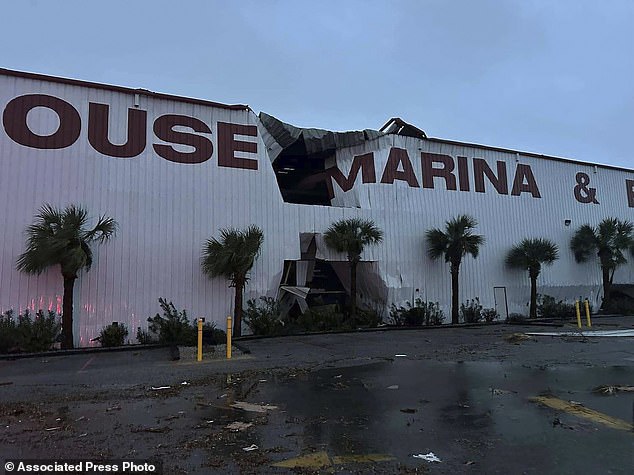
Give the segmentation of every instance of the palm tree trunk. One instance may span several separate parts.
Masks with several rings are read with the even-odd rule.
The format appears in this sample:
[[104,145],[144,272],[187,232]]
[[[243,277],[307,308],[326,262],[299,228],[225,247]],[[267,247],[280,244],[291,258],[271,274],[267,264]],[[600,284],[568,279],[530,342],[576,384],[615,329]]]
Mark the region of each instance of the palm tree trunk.
[[451,274],[452,296],[451,314],[452,318],[452,324],[459,324],[459,265],[451,264]]
[[601,307],[603,310],[607,310],[609,308],[611,293],[611,288],[610,269],[606,266],[602,266],[602,275],[604,295]]
[[70,349],[74,348],[73,325],[73,304],[74,284],[77,276],[72,276],[70,277],[64,276],[64,284],[62,314],[62,338],[61,349]]
[[531,286],[530,303],[529,318],[537,318],[537,308],[536,310],[537,302],[537,275],[530,274]]
[[241,323],[243,311],[243,304],[242,306],[243,296],[244,282],[238,281],[235,285],[234,307],[234,311],[233,326],[232,335],[236,337],[241,337]]
[[350,262],[351,279],[350,290],[350,316],[355,318],[356,314],[356,302],[357,284],[356,279],[357,281],[357,262],[354,260]]

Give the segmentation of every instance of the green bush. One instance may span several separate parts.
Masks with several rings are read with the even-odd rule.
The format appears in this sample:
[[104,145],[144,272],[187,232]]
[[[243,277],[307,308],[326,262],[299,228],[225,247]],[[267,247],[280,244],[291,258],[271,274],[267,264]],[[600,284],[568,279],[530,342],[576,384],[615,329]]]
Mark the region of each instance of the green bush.
[[310,332],[316,332],[338,330],[348,330],[353,328],[352,322],[346,319],[345,315],[340,311],[338,305],[327,305],[312,307],[306,310],[303,314],[298,317],[296,323],[301,331]]
[[481,319],[487,323],[491,323],[499,318],[499,315],[497,311],[493,308],[486,308],[481,310]]
[[418,326],[422,325],[429,326],[441,325],[445,318],[444,314],[437,302],[426,302],[419,298],[414,300],[414,305],[408,301],[405,307],[392,304],[390,310],[390,318],[392,323],[397,326]]
[[483,308],[479,301],[477,296],[476,298],[460,304],[460,309],[459,313],[463,323],[479,323],[482,317],[482,312]]
[[540,318],[555,318],[563,320],[576,319],[576,312],[575,305],[561,300],[558,301],[553,297],[549,295],[543,295],[539,294],[537,300],[537,313]]
[[370,309],[365,309],[357,308],[356,314],[354,318],[350,318],[350,325],[354,328],[374,328],[378,326],[382,322],[382,318],[379,313],[374,310]]
[[250,299],[247,303],[247,307],[244,311],[244,321],[254,335],[277,335],[282,333],[284,329],[284,323],[281,318],[281,312],[279,304],[274,298],[268,297],[261,297],[258,299]]
[[609,304],[603,310],[604,313],[610,313],[624,315],[629,316],[634,315],[634,302],[631,298],[627,297],[622,297],[612,297]]
[[128,336],[128,331],[125,324],[115,324],[113,323],[102,328],[99,338],[102,347],[115,347],[124,345],[126,337]]
[[24,313],[20,315],[15,319],[13,310],[9,310],[0,316],[0,353],[15,352],[38,352],[50,350],[61,332],[60,316],[51,311],[38,310],[33,318],[31,312],[27,309]]
[[[148,317],[148,329],[150,334],[156,335],[156,339],[159,343],[175,345],[185,345],[190,346],[196,344],[197,337],[196,332],[196,327],[190,324],[187,315],[186,310],[178,311],[170,300],[168,303],[164,298],[159,298],[159,305],[163,311],[163,315],[157,314],[153,317]],[[149,335],[145,334],[141,338],[145,338]],[[139,334],[137,331],[137,338],[139,341]]]
[[158,342],[158,339],[156,335],[151,333],[150,331],[144,330],[140,327],[137,327],[137,333],[136,338],[139,344],[154,344]]
[[523,323],[528,322],[529,318],[525,315],[524,315],[517,313],[512,313],[506,318],[506,323]]

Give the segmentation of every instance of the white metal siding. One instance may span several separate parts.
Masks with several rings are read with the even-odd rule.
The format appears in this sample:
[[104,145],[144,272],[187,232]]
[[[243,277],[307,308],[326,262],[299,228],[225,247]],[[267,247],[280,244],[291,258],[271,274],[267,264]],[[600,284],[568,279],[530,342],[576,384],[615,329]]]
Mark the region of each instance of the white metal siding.
[[[62,280],[57,268],[37,277],[20,274],[14,269],[16,257],[24,250],[24,231],[44,202],[63,207],[72,203],[85,205],[93,217],[103,213],[116,219],[120,230],[111,242],[96,248],[93,270],[81,273],[75,292],[75,334],[78,345],[88,345],[103,325],[116,321],[127,323],[132,330],[145,325],[147,317],[158,311],[158,297],[165,297],[194,316],[203,315],[221,325],[231,309],[233,292],[222,279],[209,280],[200,272],[200,254],[204,241],[223,227],[261,226],[265,236],[263,251],[254,268],[244,298],[276,293],[285,259],[300,259],[299,233],[324,231],[334,220],[357,216],[372,219],[386,232],[383,244],[367,249],[363,259],[376,261],[389,291],[389,303],[417,297],[440,302],[448,312],[450,287],[448,266],[443,262],[431,262],[426,256],[424,232],[463,212],[475,216],[487,241],[478,259],[465,258],[461,271],[461,300],[479,296],[484,306],[493,307],[493,286],[507,286],[510,312],[523,310],[528,299],[528,279],[524,272],[506,270],[503,264],[505,251],[524,237],[548,237],[559,244],[562,258],[540,275],[540,291],[563,297],[589,296],[594,302],[601,283],[597,263],[576,264],[567,245],[576,227],[587,222],[595,224],[608,215],[631,219],[632,211],[627,205],[624,180],[634,178],[634,173],[587,166],[522,156],[519,162],[530,164],[543,198],[500,196],[492,188],[486,193],[446,191],[438,179],[434,190],[408,187],[406,183],[362,185],[360,174],[353,190],[344,195],[335,183],[335,204],[359,203],[361,208],[284,204],[260,133],[257,154],[242,154],[259,161],[258,171],[227,168],[218,166],[217,121],[258,126],[258,119],[251,110],[234,110],[141,95],[139,108],[147,111],[147,146],[140,156],[128,159],[113,158],[96,153],[87,140],[88,102],[110,104],[110,140],[115,143],[124,142],[127,132],[127,110],[134,105],[134,94],[89,87],[0,75],[0,109],[18,95],[38,93],[56,96],[75,106],[83,121],[80,138],[70,147],[59,150],[41,150],[18,145],[0,127],[0,198],[2,219],[0,229],[0,311],[48,308],[61,311]],[[169,162],[154,153],[153,120],[164,114],[180,114],[199,118],[211,128],[214,153],[210,160],[194,165]],[[337,164],[347,175],[353,155],[375,151],[376,178],[379,183],[390,146],[407,149],[417,177],[421,181],[420,150],[451,155],[484,158],[493,169],[497,159],[507,161],[510,192],[516,155],[397,136],[387,136],[353,149],[338,151]],[[577,171],[586,171],[599,192],[600,205],[586,205],[575,202],[572,192]],[[56,115],[40,110],[29,115],[29,126],[43,134],[56,130]],[[616,274],[620,282],[632,282],[631,266],[625,266]],[[564,218],[573,220],[570,227],[563,226]],[[332,259],[344,259],[330,253]]]

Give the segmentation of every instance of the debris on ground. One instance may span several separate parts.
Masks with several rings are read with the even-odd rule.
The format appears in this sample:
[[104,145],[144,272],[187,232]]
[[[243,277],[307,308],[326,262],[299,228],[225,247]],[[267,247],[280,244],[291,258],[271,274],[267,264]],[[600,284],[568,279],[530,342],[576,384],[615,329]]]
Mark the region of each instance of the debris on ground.
[[489,388],[490,391],[492,395],[500,396],[501,395],[506,395],[511,394],[516,392],[513,391],[496,388]]
[[131,432],[136,433],[142,432],[157,433],[165,433],[170,431],[171,430],[169,427],[165,426],[166,427],[153,427],[137,428],[133,428],[132,427]]
[[412,456],[415,458],[419,458],[425,460],[429,462],[441,462],[441,460],[432,452],[430,452],[426,454],[417,454]]
[[396,354],[393,356],[398,357],[407,357],[407,355],[405,354]]
[[171,386],[159,386],[157,387],[153,386],[152,385],[151,390],[156,391],[160,390],[171,389]]
[[121,410],[121,406],[117,405],[118,406],[114,406],[107,408],[106,407],[106,412],[109,412]]
[[531,340],[533,339],[528,335],[524,333],[515,333],[504,336],[504,340],[510,343],[513,343],[518,344],[524,341]]
[[251,451],[258,450],[259,447],[257,445],[253,444],[251,446],[245,447],[242,450],[247,452]]
[[11,381],[7,381],[5,382],[0,382],[0,386],[5,386],[13,384],[13,382]]
[[387,389],[392,390],[398,390],[399,388],[399,386],[397,385],[390,385],[392,386],[388,386]]
[[232,431],[236,431],[236,432],[245,430],[250,427],[253,426],[253,423],[248,423],[237,421],[226,425],[225,428]]
[[250,412],[265,413],[272,410],[276,410],[279,408],[276,406],[267,404],[265,405],[255,404],[239,401],[237,401],[230,405],[230,406],[234,408],[241,409]]
[[619,392],[634,392],[634,386],[614,385],[602,385],[594,388],[593,391],[594,393],[606,395],[613,395]]
[[61,429],[61,426],[58,426],[54,427],[46,428],[45,431],[53,431]]
[[417,411],[417,409],[409,408],[404,408],[400,409],[400,412],[407,413],[416,413]]

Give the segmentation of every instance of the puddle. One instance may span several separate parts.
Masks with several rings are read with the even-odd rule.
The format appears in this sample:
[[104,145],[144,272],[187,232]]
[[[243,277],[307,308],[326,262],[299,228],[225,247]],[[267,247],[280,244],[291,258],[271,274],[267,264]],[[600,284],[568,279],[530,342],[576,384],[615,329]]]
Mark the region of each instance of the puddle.
[[435,473],[463,472],[468,461],[478,473],[627,473],[634,464],[634,433],[613,430],[568,413],[547,408],[529,401],[531,397],[548,394],[566,401],[572,400],[613,417],[632,423],[634,394],[626,393],[607,397],[593,393],[592,388],[601,385],[629,385],[634,383],[634,368],[570,366],[560,367],[525,367],[520,364],[486,362],[443,363],[399,359],[360,367],[329,369],[259,387],[250,399],[277,405],[281,411],[269,414],[268,423],[257,427],[262,440],[277,440],[295,456],[325,451],[331,458],[357,454],[381,453],[396,457],[396,463],[416,468],[423,462],[413,459],[412,454],[434,452],[444,462],[433,467]]

